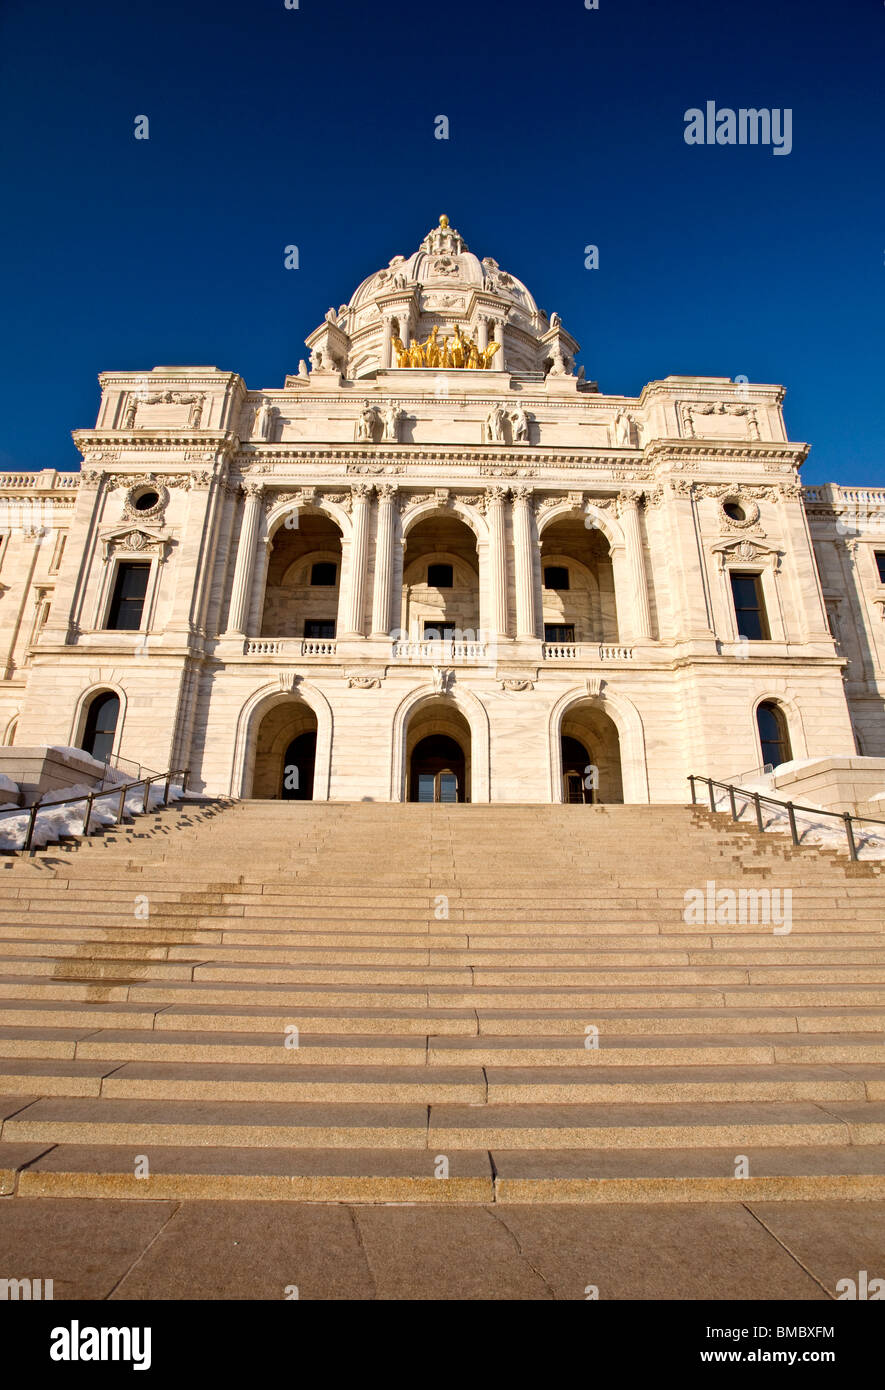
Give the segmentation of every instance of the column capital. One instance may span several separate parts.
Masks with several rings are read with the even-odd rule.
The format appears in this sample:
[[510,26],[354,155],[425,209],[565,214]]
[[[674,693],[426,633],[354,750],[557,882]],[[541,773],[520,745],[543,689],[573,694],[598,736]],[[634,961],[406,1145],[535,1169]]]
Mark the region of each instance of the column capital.
[[398,488],[396,484],[388,483],[383,483],[376,486],[377,495],[379,503],[383,501],[391,503],[395,500],[398,492]]
[[354,503],[359,502],[365,503],[370,499],[375,489],[373,484],[365,483],[353,483],[350,489]]
[[621,489],[617,495],[617,505],[618,515],[621,516],[629,509],[638,509],[644,502],[645,495],[641,490],[632,488]]

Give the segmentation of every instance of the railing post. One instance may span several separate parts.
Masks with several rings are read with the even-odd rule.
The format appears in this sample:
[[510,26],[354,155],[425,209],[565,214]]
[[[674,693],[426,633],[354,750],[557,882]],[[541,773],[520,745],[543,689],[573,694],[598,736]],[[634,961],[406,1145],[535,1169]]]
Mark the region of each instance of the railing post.
[[94,796],[91,792],[86,799],[86,813],[84,819],[82,834],[85,838],[89,832],[89,828],[94,798]]
[[707,780],[708,786],[710,806],[710,810],[715,813],[716,810],[714,785],[712,779],[704,779]]
[[788,812],[792,841],[797,847],[800,843],[797,830],[794,805],[790,800],[786,804]]
[[149,805],[150,790],[152,779],[147,777],[145,780],[145,787],[142,811],[143,814],[147,812]]
[[189,777],[189,769],[184,769],[182,776],[182,797],[186,794]]
[[847,838],[849,851],[851,859],[856,862],[858,859],[857,848],[853,833],[852,822],[852,815],[846,811],[843,816]]
[[117,824],[122,823],[125,809],[125,799],[127,786],[124,782],[124,786],[120,793],[119,803],[118,807]]
[[696,798],[695,775],[689,775],[688,779],[690,783],[691,790],[692,804],[696,804]]
[[734,786],[730,784],[728,788],[731,813],[733,821],[738,821],[735,796],[735,790]]
[[764,832],[764,828],[762,814],[760,794],[756,791],[753,795],[756,816],[757,828],[760,833]]
[[31,808],[27,830],[23,849],[30,852],[35,827],[36,819],[40,804],[40,799],[38,799]]
[[171,771],[165,778],[164,801],[164,806],[168,806],[169,798],[169,793],[171,777]]

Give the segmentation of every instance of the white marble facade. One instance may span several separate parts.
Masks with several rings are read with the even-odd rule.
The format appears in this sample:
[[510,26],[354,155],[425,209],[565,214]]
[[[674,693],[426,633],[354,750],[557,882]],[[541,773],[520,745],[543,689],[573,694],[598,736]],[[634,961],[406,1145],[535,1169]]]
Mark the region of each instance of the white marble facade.
[[[312,795],[321,800],[407,800],[428,739],[451,738],[463,752],[459,789],[473,801],[540,802],[563,799],[563,738],[576,740],[598,773],[600,800],[684,801],[687,773],[734,776],[763,762],[756,709],[763,700],[779,707],[793,758],[885,753],[885,490],[802,487],[798,473],[809,446],[786,439],[780,386],[678,376],[649,383],[637,398],[602,394],[577,366],[578,344],[513,275],[473,255],[444,218],[412,257],[396,256],[306,338],[310,359],[278,389],[250,390],[237,374],[208,366],[105,373],[97,425],[74,433],[84,460],[79,473],[0,474],[0,735],[4,744],[82,746],[95,696],[117,694],[113,753],[153,769],[190,766],[194,786],[218,794],[278,796],[294,739],[314,740]],[[739,637],[731,578],[755,575],[767,636]],[[143,589],[138,630],[114,618],[123,565]]]

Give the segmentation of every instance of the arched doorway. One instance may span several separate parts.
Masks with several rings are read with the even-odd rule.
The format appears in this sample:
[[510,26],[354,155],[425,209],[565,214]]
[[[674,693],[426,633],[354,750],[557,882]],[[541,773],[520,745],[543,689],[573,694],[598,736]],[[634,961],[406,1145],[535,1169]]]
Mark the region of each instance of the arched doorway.
[[542,607],[544,640],[549,643],[618,642],[618,620],[616,608],[614,574],[609,542],[601,530],[587,525],[588,517],[571,514],[556,519],[543,530],[541,540]]
[[409,800],[424,803],[455,803],[464,800],[465,776],[465,761],[464,752],[456,740],[446,735],[437,734],[425,737],[416,744],[411,755]]
[[791,760],[792,754],[787,722],[782,708],[774,701],[763,701],[757,708],[756,718],[763,764],[775,767]]
[[597,787],[596,765],[588,748],[579,740],[571,736],[562,736],[561,741],[563,785],[563,801],[568,804],[593,804]]
[[406,733],[406,773],[405,794],[408,801],[455,803],[471,801],[471,742],[470,727],[466,719],[450,699],[439,699],[420,705],[410,717]]
[[317,733],[315,729],[300,733],[289,745],[283,758],[283,777],[280,795],[282,799],[311,800],[313,796]]
[[[562,763],[562,800],[586,803],[622,803],[624,799],[621,765],[620,741],[617,726],[599,705],[589,699],[570,705],[563,716],[560,732],[560,755]],[[581,787],[577,785],[575,773],[580,774]]]
[[405,638],[415,641],[480,641],[479,562],[475,535],[463,520],[451,514],[435,513],[418,521],[409,531],[403,543],[403,579],[400,630]]
[[[340,528],[325,514],[303,508],[285,520],[274,533],[269,555],[260,635],[275,638],[332,639],[336,638],[340,594],[342,549]],[[294,527],[288,524],[291,518],[298,522]]]
[[257,730],[251,796],[256,799],[287,799],[310,800],[313,796],[316,753],[317,721],[315,713],[304,701],[294,697],[279,701],[263,716]]
[[119,697],[113,691],[102,691],[93,697],[89,705],[80,746],[88,753],[99,761],[107,761],[113,750],[120,707]]

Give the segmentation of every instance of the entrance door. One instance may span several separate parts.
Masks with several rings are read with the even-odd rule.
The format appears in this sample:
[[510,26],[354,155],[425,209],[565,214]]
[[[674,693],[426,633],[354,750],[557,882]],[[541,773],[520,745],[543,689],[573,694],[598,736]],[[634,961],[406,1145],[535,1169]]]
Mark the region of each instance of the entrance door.
[[308,731],[295,738],[287,749],[283,761],[282,784],[280,795],[281,799],[312,800],[316,751],[316,731]]
[[412,752],[411,765],[409,801],[426,803],[452,803],[465,801],[465,761],[463,752],[455,740],[443,735],[432,735],[420,741]]
[[561,741],[562,751],[563,785],[563,799],[568,804],[592,804],[594,797],[594,779],[592,771],[592,759],[584,745],[576,739],[564,736]]

